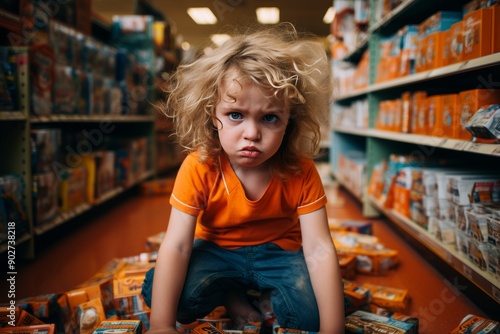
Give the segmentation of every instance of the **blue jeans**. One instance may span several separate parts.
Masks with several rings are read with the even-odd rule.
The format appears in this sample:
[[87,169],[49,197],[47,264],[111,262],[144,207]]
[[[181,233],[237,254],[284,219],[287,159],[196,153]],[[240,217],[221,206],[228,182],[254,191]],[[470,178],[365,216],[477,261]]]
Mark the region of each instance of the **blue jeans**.
[[[315,331],[319,331],[319,312],[302,250],[298,251],[286,251],[271,243],[234,249],[225,249],[204,240],[197,239],[194,243],[185,283],[178,307],[177,320],[181,323],[190,323],[205,316],[218,306],[223,305],[228,291],[235,290],[245,291],[251,289],[260,291],[267,290],[271,291],[271,303],[273,311],[281,327]],[[154,268],[147,273],[142,289],[142,294],[147,305],[151,306],[151,298],[154,272]],[[171,274],[175,274],[174,267]]]

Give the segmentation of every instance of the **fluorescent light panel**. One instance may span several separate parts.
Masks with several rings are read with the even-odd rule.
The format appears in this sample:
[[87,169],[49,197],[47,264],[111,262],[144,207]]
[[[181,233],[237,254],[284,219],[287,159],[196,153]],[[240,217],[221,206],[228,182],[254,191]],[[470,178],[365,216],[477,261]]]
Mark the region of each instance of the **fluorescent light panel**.
[[328,24],[332,23],[335,16],[335,11],[333,7],[329,7],[323,18],[323,22],[327,24]]
[[187,13],[195,22],[196,23],[200,25],[212,25],[217,23],[217,19],[211,10],[207,7],[193,7],[187,9]]
[[280,12],[279,8],[275,7],[260,7],[256,9],[257,20],[262,24],[275,24],[279,22],[280,18]]
[[210,38],[215,45],[219,46],[223,44],[226,41],[231,38],[231,36],[227,34],[214,34],[210,36]]

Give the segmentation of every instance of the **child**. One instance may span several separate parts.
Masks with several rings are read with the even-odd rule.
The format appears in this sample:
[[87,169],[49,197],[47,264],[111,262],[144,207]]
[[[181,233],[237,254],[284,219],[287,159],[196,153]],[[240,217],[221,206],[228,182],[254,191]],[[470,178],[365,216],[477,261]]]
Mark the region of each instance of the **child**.
[[[179,142],[190,152],[179,169],[170,201],[172,208],[167,231],[159,251],[155,270],[147,273],[143,288],[143,296],[151,308],[150,333],[175,333],[176,320],[181,323],[191,323],[209,313],[217,306],[224,305],[235,325],[242,327],[245,323],[275,316],[281,327],[328,333],[344,333],[344,302],[342,282],[335,248],[329,231],[325,206],[327,201],[320,177],[311,158],[317,153],[320,139],[320,124],[326,120],[332,89],[329,63],[323,45],[310,39],[301,38],[290,24],[278,28],[250,33],[234,37],[210,53],[178,68],[168,89],[168,98],[164,107],[165,113],[173,119]],[[252,305],[246,297],[248,289],[261,292],[261,302]]]

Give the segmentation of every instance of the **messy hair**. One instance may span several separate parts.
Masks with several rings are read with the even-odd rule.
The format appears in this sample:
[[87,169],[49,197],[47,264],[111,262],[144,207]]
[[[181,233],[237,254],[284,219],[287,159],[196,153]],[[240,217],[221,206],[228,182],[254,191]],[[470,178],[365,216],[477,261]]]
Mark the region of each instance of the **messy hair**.
[[211,52],[203,55],[191,63],[180,65],[170,79],[166,87],[167,99],[160,110],[173,120],[175,134],[179,143],[189,152],[196,151],[200,154],[201,160],[217,162],[216,158],[222,150],[217,130],[213,123],[216,107],[221,98],[221,86],[229,69],[236,69],[243,78],[247,78],[263,88],[271,90],[277,98],[283,99],[285,106],[289,107],[290,115],[283,141],[278,151],[272,159],[272,170],[282,176],[289,172],[300,172],[298,161],[306,157],[312,158],[318,153],[321,138],[320,127],[327,119],[332,90],[330,65],[323,45],[311,36],[300,35],[291,24],[283,24],[270,28],[260,28],[238,34]]

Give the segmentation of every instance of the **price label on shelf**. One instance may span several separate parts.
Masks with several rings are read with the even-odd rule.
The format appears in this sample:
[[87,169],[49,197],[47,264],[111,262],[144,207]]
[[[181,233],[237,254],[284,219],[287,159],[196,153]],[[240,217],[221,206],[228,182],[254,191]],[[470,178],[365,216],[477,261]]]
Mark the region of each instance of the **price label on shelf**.
[[462,270],[465,276],[469,278],[470,279],[472,279],[472,270],[468,265],[464,263],[463,266],[463,270]]

